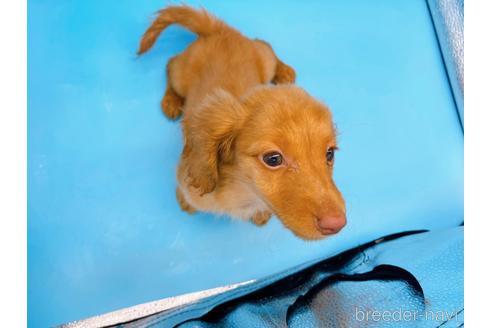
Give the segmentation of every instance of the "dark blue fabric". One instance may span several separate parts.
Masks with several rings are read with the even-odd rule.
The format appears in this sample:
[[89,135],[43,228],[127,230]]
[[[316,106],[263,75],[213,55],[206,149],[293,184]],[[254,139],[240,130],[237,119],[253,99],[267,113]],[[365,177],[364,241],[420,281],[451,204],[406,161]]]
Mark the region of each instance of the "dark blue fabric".
[[189,328],[232,327],[422,327],[457,327],[463,324],[464,316],[463,289],[463,226],[451,229],[420,233],[399,237],[389,237],[329,259],[250,292],[246,290],[227,293],[187,306],[137,321],[130,325],[135,325]]

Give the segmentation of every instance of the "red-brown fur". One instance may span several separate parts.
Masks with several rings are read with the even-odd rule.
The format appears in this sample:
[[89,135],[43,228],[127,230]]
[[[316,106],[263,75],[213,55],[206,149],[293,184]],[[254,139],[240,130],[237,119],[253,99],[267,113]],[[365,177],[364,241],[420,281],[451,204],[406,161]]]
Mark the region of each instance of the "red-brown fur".
[[[333,165],[327,162],[325,155],[328,147],[336,147],[336,137],[329,109],[294,84],[296,72],[277,57],[268,43],[247,38],[204,10],[197,10],[187,6],[170,6],[161,11],[141,40],[139,55],[150,49],[163,29],[172,24],[180,24],[200,36],[182,53],[170,60],[167,67],[167,87],[161,105],[166,116],[173,120],[181,116],[185,144],[178,169],[177,199],[182,209],[191,213],[196,210],[230,215],[242,219],[250,219],[258,225],[266,224],[272,213],[276,214],[286,227],[303,239],[319,239],[341,229],[345,223],[345,207],[343,198],[332,180]],[[272,168],[263,163],[262,156],[271,151],[279,151],[285,159],[281,167]],[[336,227],[327,231],[320,228],[319,221]]]

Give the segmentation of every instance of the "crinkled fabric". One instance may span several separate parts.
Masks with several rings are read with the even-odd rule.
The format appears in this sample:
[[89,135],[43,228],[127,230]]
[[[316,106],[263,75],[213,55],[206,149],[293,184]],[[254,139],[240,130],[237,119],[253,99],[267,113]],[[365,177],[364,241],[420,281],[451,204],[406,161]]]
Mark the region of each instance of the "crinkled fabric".
[[247,286],[241,291],[226,293],[186,306],[132,322],[128,326],[144,326],[194,328],[227,327],[432,327],[458,327],[464,323],[463,260],[463,227],[429,232],[417,232],[383,238],[296,272],[276,281],[266,283],[261,281],[254,286]]
[[429,7],[432,17],[443,57],[455,100],[462,123],[464,119],[464,0],[428,0]]

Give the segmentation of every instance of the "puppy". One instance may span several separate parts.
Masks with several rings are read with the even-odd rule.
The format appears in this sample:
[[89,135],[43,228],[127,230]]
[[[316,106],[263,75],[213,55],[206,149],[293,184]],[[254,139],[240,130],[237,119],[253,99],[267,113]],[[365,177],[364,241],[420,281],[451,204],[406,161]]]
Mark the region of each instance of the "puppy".
[[167,86],[161,105],[164,114],[172,120],[182,116],[182,127],[184,138],[184,147],[177,172],[177,199],[182,209],[190,213],[201,211],[225,214],[263,226],[274,213],[287,228],[302,239],[313,240],[337,233],[346,223],[344,201],[332,178],[336,143],[335,131],[328,108],[313,98],[302,89],[294,85],[296,72],[278,58],[268,43],[248,38],[204,10],[198,10],[183,5],[168,7],[160,11],[154,21],[142,37],[138,54],[142,54],[151,48],[162,31],[171,24],[178,24],[197,34],[198,38],[182,53],[170,59],[167,65]]

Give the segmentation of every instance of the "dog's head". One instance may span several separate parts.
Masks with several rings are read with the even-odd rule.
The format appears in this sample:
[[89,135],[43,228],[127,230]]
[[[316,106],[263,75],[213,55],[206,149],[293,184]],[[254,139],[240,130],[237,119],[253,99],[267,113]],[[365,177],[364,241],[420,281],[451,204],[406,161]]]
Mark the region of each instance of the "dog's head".
[[319,239],[338,232],[346,224],[344,199],[332,179],[336,148],[336,134],[328,108],[317,101],[300,88],[293,86],[269,86],[256,89],[240,101],[225,92],[218,93],[208,105],[209,113],[202,112],[203,117],[193,131],[210,131],[200,137],[208,141],[208,147],[202,142],[203,149],[211,153],[211,158],[200,163],[201,168],[207,167],[205,175],[201,171],[201,176],[208,176],[208,190],[204,187],[204,193],[213,190],[223,165],[228,167],[228,171],[232,168],[237,178],[248,182],[256,193],[280,219],[287,228],[303,239]]

